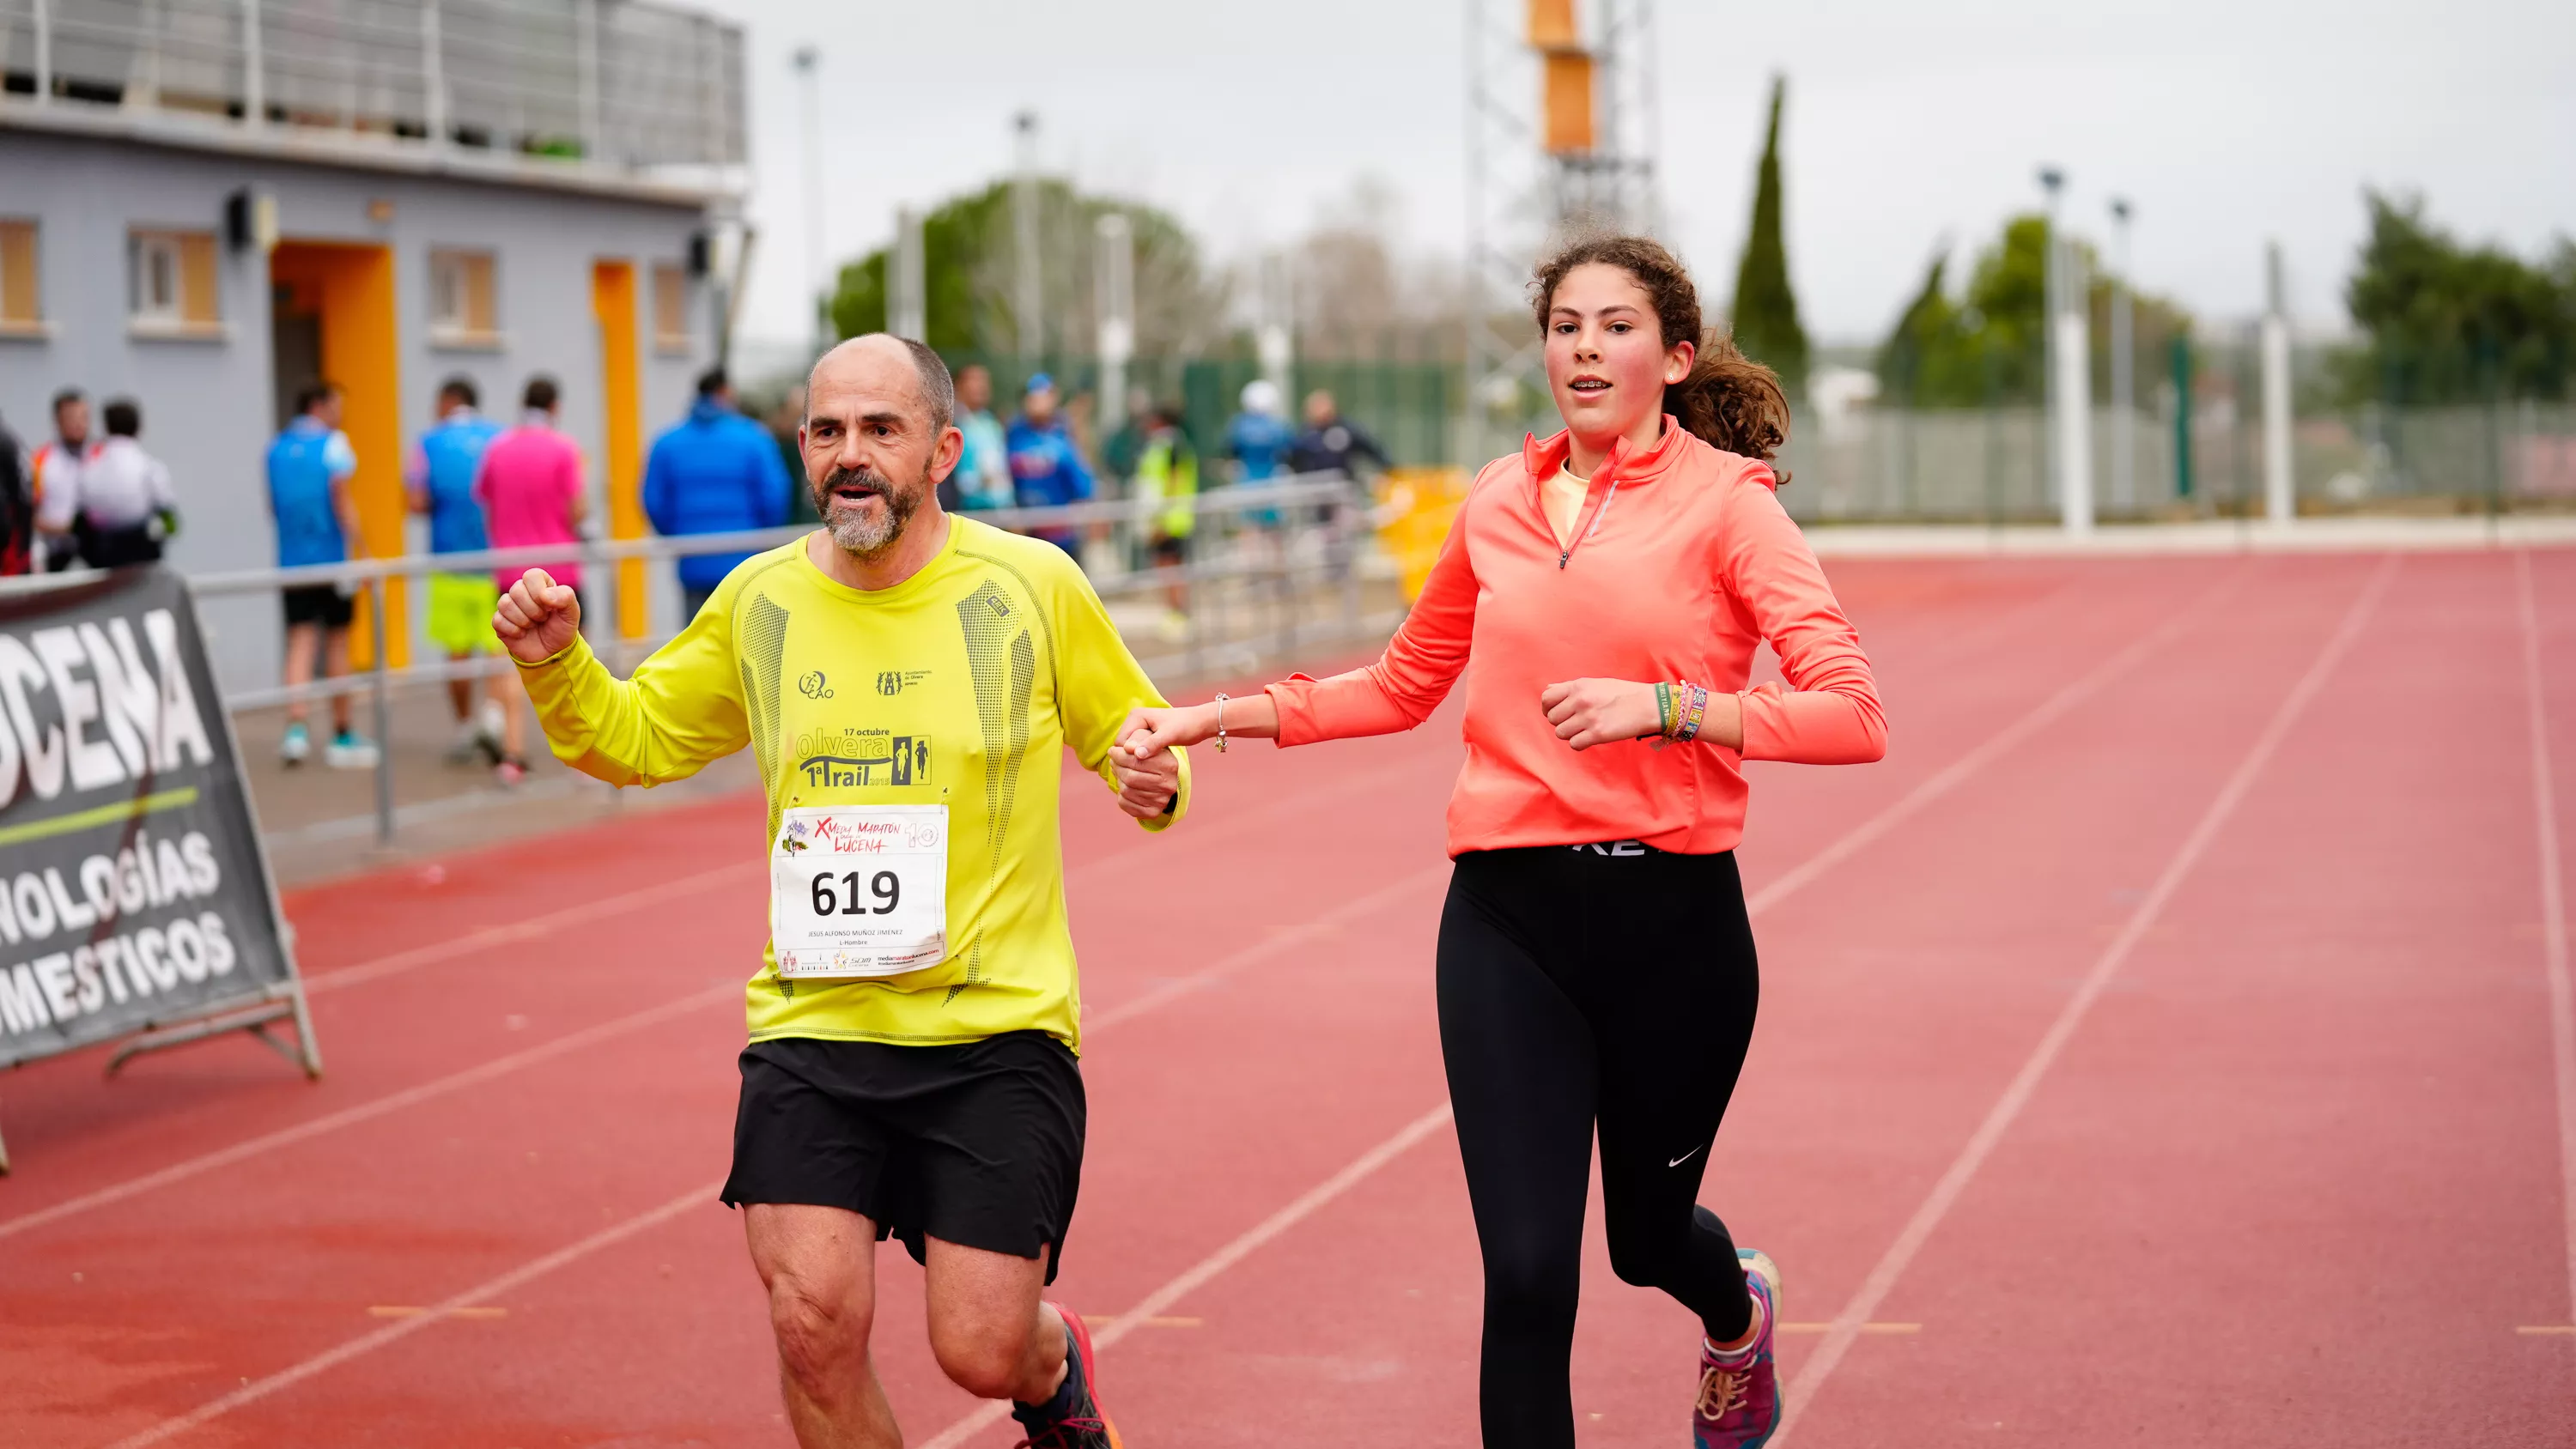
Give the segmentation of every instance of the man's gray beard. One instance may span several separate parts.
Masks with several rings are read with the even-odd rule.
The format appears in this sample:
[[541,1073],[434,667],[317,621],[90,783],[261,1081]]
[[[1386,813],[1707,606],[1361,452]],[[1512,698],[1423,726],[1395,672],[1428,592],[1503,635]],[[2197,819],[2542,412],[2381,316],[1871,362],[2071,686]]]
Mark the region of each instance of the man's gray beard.
[[832,490],[842,481],[853,481],[836,471],[817,491],[817,505],[833,543],[843,551],[866,561],[880,556],[898,543],[920,503],[921,491],[907,493],[870,474],[858,474],[855,480],[877,487],[886,510],[874,523],[855,512],[838,512]]

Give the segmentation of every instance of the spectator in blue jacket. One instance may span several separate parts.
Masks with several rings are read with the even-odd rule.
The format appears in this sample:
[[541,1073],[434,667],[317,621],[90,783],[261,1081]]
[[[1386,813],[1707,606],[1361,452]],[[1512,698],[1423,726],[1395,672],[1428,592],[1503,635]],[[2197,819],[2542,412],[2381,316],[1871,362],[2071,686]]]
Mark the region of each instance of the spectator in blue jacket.
[[[1063,422],[1051,376],[1041,372],[1029,378],[1021,413],[1008,428],[1006,446],[1017,502],[1024,508],[1066,504],[1091,499],[1095,493],[1094,479]],[[1052,542],[1079,560],[1080,531],[1067,525],[1030,530],[1033,536]]]
[[[1278,386],[1266,379],[1254,379],[1246,384],[1239,395],[1242,410],[1229,421],[1224,436],[1224,454],[1233,461],[1234,483],[1247,486],[1269,481],[1286,473],[1285,460],[1295,436],[1282,414],[1282,399]],[[1245,520],[1271,532],[1283,525],[1283,511],[1274,508],[1252,511]]]
[[[657,438],[649,454],[643,486],[644,509],[657,532],[667,537],[717,533],[778,526],[788,519],[792,498],[792,482],[774,440],[759,424],[737,412],[727,374],[719,367],[699,378],[696,401],[686,419]],[[678,568],[686,616],[693,619],[727,574],[750,555],[742,552],[684,556]]]

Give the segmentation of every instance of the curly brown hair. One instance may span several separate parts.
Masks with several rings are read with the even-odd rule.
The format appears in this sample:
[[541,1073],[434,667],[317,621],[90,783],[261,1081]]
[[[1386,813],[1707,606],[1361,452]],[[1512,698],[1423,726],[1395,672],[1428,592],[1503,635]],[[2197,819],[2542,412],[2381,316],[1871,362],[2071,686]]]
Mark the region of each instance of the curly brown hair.
[[1544,338],[1556,290],[1574,268],[1595,262],[1624,269],[1649,297],[1666,347],[1687,339],[1698,343],[1694,362],[1684,381],[1666,386],[1664,405],[1690,432],[1717,449],[1769,462],[1788,438],[1790,413],[1784,390],[1772,369],[1743,355],[1726,331],[1704,328],[1695,285],[1678,259],[1659,242],[1640,236],[1608,235],[1577,239],[1541,263],[1532,277],[1533,314]]

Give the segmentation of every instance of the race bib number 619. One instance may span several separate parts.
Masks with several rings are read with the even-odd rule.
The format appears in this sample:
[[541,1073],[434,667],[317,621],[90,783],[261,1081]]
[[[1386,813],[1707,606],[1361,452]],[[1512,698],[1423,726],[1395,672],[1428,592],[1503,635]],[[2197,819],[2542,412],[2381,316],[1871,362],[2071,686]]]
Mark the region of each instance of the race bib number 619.
[[948,820],[945,805],[791,809],[783,812],[772,861],[771,928],[779,975],[794,978],[858,978],[895,975],[938,964],[946,955],[945,911]]

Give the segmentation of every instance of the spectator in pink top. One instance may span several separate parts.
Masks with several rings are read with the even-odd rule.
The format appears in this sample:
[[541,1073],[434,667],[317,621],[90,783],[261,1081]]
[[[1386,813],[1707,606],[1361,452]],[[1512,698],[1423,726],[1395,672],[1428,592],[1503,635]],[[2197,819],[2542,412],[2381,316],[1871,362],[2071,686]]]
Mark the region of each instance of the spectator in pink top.
[[[492,441],[484,454],[474,491],[488,518],[491,546],[501,549],[580,542],[579,526],[588,512],[583,462],[579,447],[556,429],[560,392],[552,378],[539,374],[525,385],[521,423]],[[495,774],[505,786],[517,786],[526,776],[525,735],[527,710],[522,697],[505,708],[502,757]],[[540,564],[559,582],[580,589],[581,565],[568,559]],[[523,563],[496,571],[496,579],[505,590],[531,565]],[[505,687],[517,693],[519,685],[514,673],[503,676]]]
[[[485,509],[493,548],[509,548],[581,541],[578,527],[587,513],[583,458],[576,444],[556,430],[561,394],[552,378],[539,374],[525,385],[521,423],[495,439],[484,454],[475,494]],[[542,563],[558,581],[578,588],[581,569],[576,561]],[[527,565],[495,571],[514,584]]]

